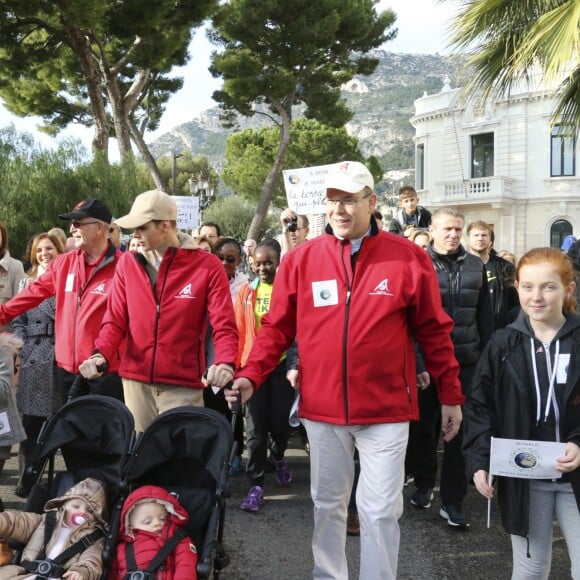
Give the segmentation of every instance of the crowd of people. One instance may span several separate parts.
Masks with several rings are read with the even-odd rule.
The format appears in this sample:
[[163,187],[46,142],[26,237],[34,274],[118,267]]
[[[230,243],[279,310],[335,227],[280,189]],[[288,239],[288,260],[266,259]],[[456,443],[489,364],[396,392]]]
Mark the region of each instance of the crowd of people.
[[[69,223],[70,238],[59,228],[34,236],[29,245],[26,268],[8,253],[8,229],[0,223],[0,323],[9,334],[0,342],[1,404],[11,424],[10,437],[0,432],[0,471],[14,444],[19,443],[20,470],[28,459],[43,422],[68,400],[73,379],[80,373],[86,379],[88,392],[115,397],[125,402],[141,432],[162,412],[180,406],[207,406],[231,418],[230,406],[241,396],[245,421],[236,422],[237,454],[230,464],[230,477],[245,471],[249,490],[239,507],[255,514],[264,506],[267,472],[271,470],[278,485],[292,485],[292,470],[284,455],[291,432],[289,417],[295,400],[310,458],[314,527],[312,546],[315,578],[347,578],[345,534],[360,535],[360,578],[396,579],[404,485],[414,485],[409,504],[419,510],[430,510],[437,485],[437,449],[442,445],[439,485],[439,515],[449,525],[461,530],[472,525],[463,505],[470,480],[486,499],[498,494],[504,527],[511,535],[515,578],[548,578],[553,518],[557,516],[568,545],[574,577],[580,577],[580,413],[579,316],[575,314],[580,248],[574,239],[563,249],[533,248],[517,261],[496,251],[493,226],[479,219],[468,224],[455,208],[425,209],[412,186],[401,187],[398,206],[385,233],[371,174],[361,162],[337,163],[326,180],[326,232],[309,240],[309,219],[289,209],[282,211],[280,238],[240,241],[227,236],[216,222],[203,223],[192,237],[177,229],[177,208],[171,196],[156,189],[137,195],[129,213],[115,220],[102,200],[87,199],[59,217]],[[490,475],[491,437],[564,443],[552,481],[501,477],[494,488]],[[146,489],[127,499],[120,542],[172,533],[188,518],[181,506],[159,489]],[[92,513],[90,528],[100,526],[99,508],[87,506],[88,498],[75,488],[47,508],[58,509],[63,527],[76,528],[65,509],[71,497]],[[174,546],[189,568],[196,566],[186,542]],[[127,572],[124,546],[114,560],[119,579]],[[85,578],[76,562],[62,578]],[[69,531],[60,539],[59,548],[77,536]],[[122,229],[134,232],[124,248]]]

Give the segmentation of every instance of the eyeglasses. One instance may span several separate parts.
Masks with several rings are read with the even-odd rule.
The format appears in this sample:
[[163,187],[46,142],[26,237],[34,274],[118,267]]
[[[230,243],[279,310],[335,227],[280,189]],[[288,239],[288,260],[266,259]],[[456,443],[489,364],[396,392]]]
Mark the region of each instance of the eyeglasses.
[[98,220],[86,222],[81,222],[74,220],[71,221],[71,226],[78,229],[84,226],[89,225],[100,223]]
[[229,264],[234,264],[238,261],[237,260],[235,257],[229,256],[218,256],[219,259],[223,262],[225,262]]
[[367,194],[360,198],[347,198],[342,200],[338,199],[327,199],[325,200],[327,207],[332,208],[336,208],[339,204],[346,208],[351,208],[355,206],[359,202],[369,197],[372,194]]

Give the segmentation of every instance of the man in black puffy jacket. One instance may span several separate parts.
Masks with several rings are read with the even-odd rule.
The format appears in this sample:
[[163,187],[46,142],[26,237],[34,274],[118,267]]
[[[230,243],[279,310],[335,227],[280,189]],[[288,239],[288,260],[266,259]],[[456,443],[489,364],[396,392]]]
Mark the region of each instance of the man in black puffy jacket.
[[[432,244],[427,250],[432,260],[438,279],[444,309],[454,322],[451,338],[454,345],[455,356],[460,366],[460,378],[463,394],[468,394],[476,364],[481,352],[494,330],[494,325],[485,267],[480,258],[468,253],[461,244],[464,222],[464,217],[452,208],[439,208],[433,212],[430,230],[433,240]],[[440,484],[441,502],[440,514],[452,527],[469,527],[469,519],[463,514],[462,504],[467,492],[467,482],[464,459],[461,450],[461,429],[457,439],[444,444],[444,450]],[[414,473],[417,490],[410,503],[419,508],[429,508],[436,473]],[[424,415],[439,412],[435,404],[432,409],[425,409]],[[436,465],[435,460],[424,464]],[[420,420],[429,420],[423,415]]]

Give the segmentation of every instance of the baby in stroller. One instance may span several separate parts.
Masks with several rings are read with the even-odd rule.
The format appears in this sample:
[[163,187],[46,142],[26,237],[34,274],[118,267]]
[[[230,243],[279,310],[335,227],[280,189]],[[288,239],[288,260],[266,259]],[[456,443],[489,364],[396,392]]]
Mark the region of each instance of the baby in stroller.
[[[176,497],[163,488],[153,485],[146,485],[136,489],[127,498],[123,506],[117,548],[110,580],[121,580],[131,577],[132,572],[136,573],[135,578],[158,578],[164,580],[197,580],[197,549],[187,534],[184,527],[190,518],[187,512],[181,505]],[[159,577],[154,572],[162,567]]]
[[11,564],[0,567],[0,580],[14,580],[30,578],[62,578],[68,580],[98,580],[103,572],[102,553],[107,526],[106,519],[106,496],[103,484],[96,479],[87,478],[71,487],[62,496],[49,500],[45,505],[43,514],[11,510],[0,513],[0,539],[10,538],[26,545],[19,565]]

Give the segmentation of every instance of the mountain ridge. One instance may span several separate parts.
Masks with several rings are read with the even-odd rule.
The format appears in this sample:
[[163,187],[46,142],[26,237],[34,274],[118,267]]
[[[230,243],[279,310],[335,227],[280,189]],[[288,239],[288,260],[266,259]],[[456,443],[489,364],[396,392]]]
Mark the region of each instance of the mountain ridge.
[[[342,94],[353,113],[353,118],[345,125],[348,133],[358,138],[361,150],[365,156],[375,155],[386,172],[393,170],[414,171],[414,130],[408,120],[414,115],[414,101],[425,94],[432,94],[440,91],[447,78],[456,87],[460,78],[464,60],[457,56],[452,56],[394,53],[383,50],[375,50],[369,54],[380,62],[372,75],[355,77],[342,88]],[[260,114],[249,117],[238,116],[238,127],[234,129],[224,129],[219,120],[219,110],[217,106],[201,112],[186,123],[177,126],[163,134],[148,146],[155,157],[189,149],[195,155],[205,155],[211,165],[221,169],[225,161],[225,148],[227,137],[236,131],[247,128],[257,129],[272,124]]]

